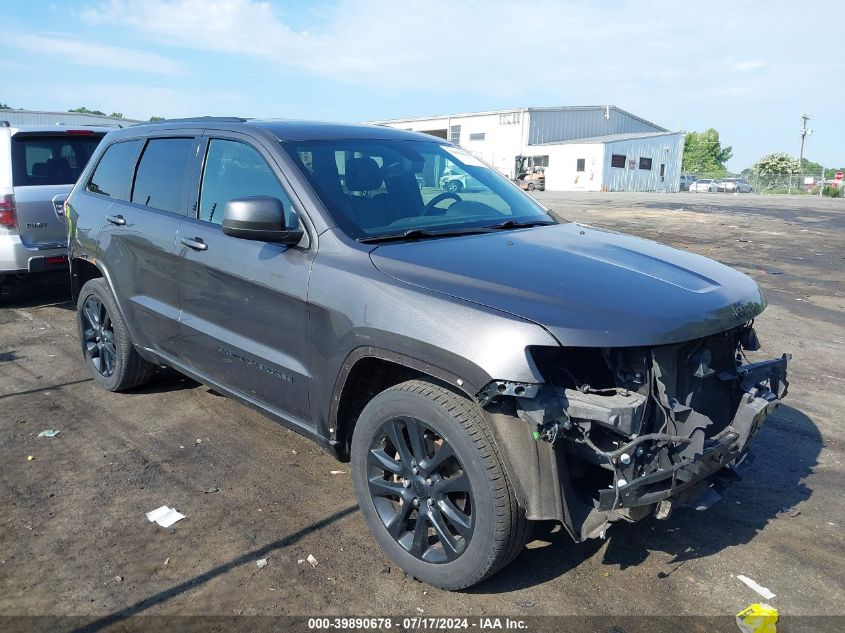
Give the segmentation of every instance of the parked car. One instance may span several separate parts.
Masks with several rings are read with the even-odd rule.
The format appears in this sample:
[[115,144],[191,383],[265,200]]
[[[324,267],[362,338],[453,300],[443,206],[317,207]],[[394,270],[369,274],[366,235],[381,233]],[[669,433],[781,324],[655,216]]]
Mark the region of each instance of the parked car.
[[5,121],[0,121],[0,289],[9,276],[56,270],[67,269],[67,235],[63,209],[54,205],[56,199],[67,195],[108,128],[69,129],[57,126],[11,126]]
[[731,193],[750,193],[754,190],[751,185],[741,178],[724,178],[716,183],[717,191]]
[[700,192],[717,192],[717,185],[715,180],[709,179],[700,179],[695,182],[689,186],[689,191],[697,193]]
[[680,181],[679,185],[680,191],[687,191],[691,188],[689,187],[696,182],[696,177],[692,175],[686,174],[682,174],[680,177]]
[[[787,357],[741,365],[741,351],[759,349],[752,323],[766,303],[753,279],[710,259],[633,237],[557,220],[505,178],[441,138],[384,127],[204,118],[133,127],[109,133],[67,200],[72,282],[82,354],[96,384],[115,392],[139,387],[162,365],[169,366],[315,440],[349,466],[361,514],[379,545],[408,575],[449,590],[468,587],[499,571],[517,556],[529,538],[531,521],[557,520],[577,542],[603,535],[610,521],[662,517],[687,501],[702,509],[719,498],[716,485],[747,467],[750,441],[786,392]],[[474,199],[417,186],[415,176],[443,165],[478,182],[485,194]]]
[[470,175],[464,173],[460,173],[446,170],[439,180],[439,187],[444,190],[450,192],[455,192],[479,190],[484,189],[483,185]]

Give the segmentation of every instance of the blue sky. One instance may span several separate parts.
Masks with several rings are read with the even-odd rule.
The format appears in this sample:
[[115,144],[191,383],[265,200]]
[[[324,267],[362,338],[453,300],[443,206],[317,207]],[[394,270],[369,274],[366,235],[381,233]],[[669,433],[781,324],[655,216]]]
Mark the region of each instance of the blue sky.
[[640,0],[479,2],[474,0],[261,2],[250,0],[98,0],[57,3],[17,0],[4,0],[0,12],[4,33],[0,102],[31,109],[64,110],[82,105],[135,118],[234,114],[253,117],[284,117],[355,121],[528,106],[613,104],[671,129],[700,130],[714,126],[735,152],[729,167],[738,171],[768,152],[785,151],[797,156],[802,112],[812,115],[805,156],[826,165],[845,166],[845,24],[841,0],[798,3],[780,0],[694,3]]

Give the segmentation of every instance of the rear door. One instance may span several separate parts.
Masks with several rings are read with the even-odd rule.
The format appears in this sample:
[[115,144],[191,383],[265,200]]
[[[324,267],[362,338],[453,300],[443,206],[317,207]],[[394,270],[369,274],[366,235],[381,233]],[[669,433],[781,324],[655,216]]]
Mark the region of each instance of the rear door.
[[38,133],[19,132],[11,137],[12,174],[21,242],[29,248],[53,248],[67,245],[67,230],[64,218],[57,215],[53,205],[53,198],[60,194],[68,195],[104,135],[88,130],[69,130],[60,132]]
[[212,380],[303,425],[308,418],[309,360],[308,317],[306,303],[308,277],[313,254],[306,244],[293,246],[236,238],[225,235],[220,226],[226,204],[230,199],[261,195],[278,197],[291,217],[298,212],[278,166],[267,149],[247,137],[233,133],[216,133],[207,138],[201,150],[204,160],[198,161],[193,212],[183,220],[179,229],[182,263],[182,356],[193,368]]
[[[136,344],[167,354],[176,353],[179,330],[179,303],[178,270],[180,259],[176,241],[177,229],[186,212],[188,176],[196,157],[200,136],[200,132],[151,137],[141,142],[143,146],[135,171],[129,195],[115,201],[109,209],[99,237],[101,258],[108,268],[121,310]],[[96,173],[89,190],[98,186]]]

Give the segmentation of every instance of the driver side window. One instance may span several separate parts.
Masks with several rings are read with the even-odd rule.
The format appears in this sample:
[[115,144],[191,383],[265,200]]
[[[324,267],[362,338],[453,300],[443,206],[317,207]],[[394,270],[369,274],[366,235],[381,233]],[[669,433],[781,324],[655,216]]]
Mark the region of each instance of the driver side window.
[[286,222],[291,223],[292,203],[268,164],[256,149],[242,142],[223,139],[211,139],[208,146],[201,184],[199,208],[199,219],[217,224],[221,224],[226,203],[231,199],[255,196],[271,196],[281,200],[285,209]]

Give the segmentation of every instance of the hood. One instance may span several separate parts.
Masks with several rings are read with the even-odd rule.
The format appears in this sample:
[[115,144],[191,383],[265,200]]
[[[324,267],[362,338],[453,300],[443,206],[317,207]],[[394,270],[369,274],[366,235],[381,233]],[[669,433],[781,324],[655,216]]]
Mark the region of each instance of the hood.
[[606,347],[660,345],[695,339],[740,325],[754,318],[766,305],[758,285],[748,276],[713,260],[646,240],[572,223],[457,237],[380,245],[370,253],[374,265],[385,274],[407,283],[519,316],[545,327],[562,345]]

